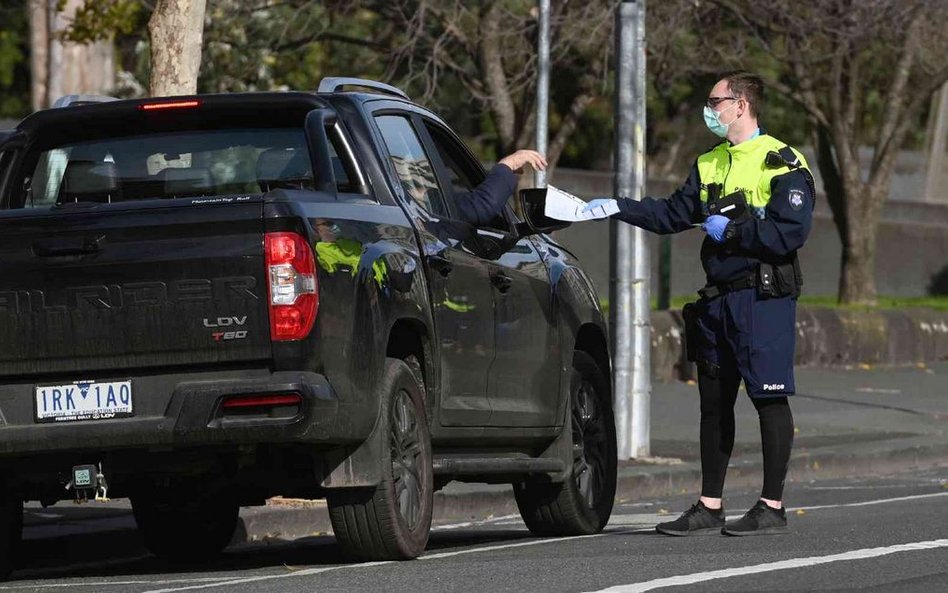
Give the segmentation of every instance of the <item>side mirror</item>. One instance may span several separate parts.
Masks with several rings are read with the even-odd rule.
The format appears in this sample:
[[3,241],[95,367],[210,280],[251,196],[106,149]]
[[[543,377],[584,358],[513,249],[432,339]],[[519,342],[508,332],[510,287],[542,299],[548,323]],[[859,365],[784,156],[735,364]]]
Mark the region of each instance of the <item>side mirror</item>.
[[518,230],[522,236],[537,234],[545,234],[568,227],[572,223],[547,217],[544,213],[546,201],[546,188],[528,188],[520,191],[518,196],[521,213],[525,221],[523,225],[518,225]]

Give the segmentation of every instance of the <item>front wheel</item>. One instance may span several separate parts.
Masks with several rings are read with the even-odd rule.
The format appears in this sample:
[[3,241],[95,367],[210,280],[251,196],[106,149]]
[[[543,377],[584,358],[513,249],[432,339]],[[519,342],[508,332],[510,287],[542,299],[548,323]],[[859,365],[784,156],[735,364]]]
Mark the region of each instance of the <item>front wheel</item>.
[[382,481],[377,487],[331,491],[328,497],[328,505],[333,529],[340,546],[347,557],[357,560],[401,560],[417,558],[424,550],[429,536],[433,504],[433,480],[432,453],[423,397],[423,387],[405,362],[391,358],[386,360],[381,387],[382,415],[387,425],[384,444],[381,449]]
[[591,356],[581,351],[575,351],[573,359],[573,371],[571,375],[570,404],[571,419],[569,427],[572,443],[572,473],[566,481],[559,483],[535,480],[519,483],[514,487],[515,496],[522,518],[532,533],[544,536],[564,536],[587,535],[599,532],[605,527],[611,515],[615,495],[617,475],[617,457],[615,428],[609,384],[605,375]]

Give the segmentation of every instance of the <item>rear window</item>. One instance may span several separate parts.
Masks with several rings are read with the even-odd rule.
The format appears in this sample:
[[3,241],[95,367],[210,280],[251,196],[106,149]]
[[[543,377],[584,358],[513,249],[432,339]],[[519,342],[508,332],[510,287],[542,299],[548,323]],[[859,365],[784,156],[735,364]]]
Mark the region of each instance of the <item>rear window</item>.
[[[24,183],[23,208],[40,208],[73,202],[91,202],[110,203],[139,200],[257,194],[277,189],[314,189],[313,172],[304,132],[298,128],[185,131],[128,136],[60,145],[41,152]],[[349,181],[338,178],[340,171],[337,167],[337,181],[342,185]],[[334,161],[339,159],[330,147]]]

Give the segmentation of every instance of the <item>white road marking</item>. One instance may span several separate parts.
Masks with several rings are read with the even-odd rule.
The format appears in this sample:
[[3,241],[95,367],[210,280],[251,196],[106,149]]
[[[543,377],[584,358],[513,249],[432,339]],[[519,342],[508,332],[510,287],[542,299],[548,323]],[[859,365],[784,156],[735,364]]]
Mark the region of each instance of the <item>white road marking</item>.
[[594,592],[596,593],[640,593],[670,587],[696,584],[714,580],[797,568],[801,568],[836,562],[869,559],[903,552],[935,549],[948,547],[948,539],[942,539],[909,543],[877,548],[860,549],[832,555],[799,558],[750,566],[704,572],[656,579],[632,584],[616,586]]
[[889,485],[857,486],[809,486],[805,487],[806,492],[825,491],[843,491],[864,490],[868,490],[899,489],[904,489],[915,485],[895,484],[891,484]]
[[[46,589],[79,587],[88,587],[95,588],[115,586],[175,584],[191,583],[214,582],[232,579],[234,577],[196,577],[192,578],[159,580],[127,580],[87,582],[56,583],[33,585],[28,586],[29,589]],[[21,586],[0,586],[0,590],[15,590],[25,588]]]
[[195,585],[175,588],[169,588],[147,591],[144,593],[167,593],[190,590],[205,589],[217,587],[227,587],[233,585],[245,584],[249,583],[307,576],[350,568],[366,568],[394,563],[391,561],[383,561],[381,562],[372,562],[354,565],[340,565],[336,566],[301,570],[272,575],[263,575],[252,577],[237,578],[215,583]]
[[824,509],[868,506],[896,502],[901,502],[948,496],[948,491],[928,494],[907,496],[850,503],[844,503],[829,505],[808,506],[788,508],[787,510],[791,512],[799,510],[807,511]]
[[486,519],[452,524],[441,525],[432,527],[432,531],[450,530],[468,527],[488,525],[489,524],[507,524],[511,523],[513,519],[517,519],[516,523],[521,523],[519,514],[514,515],[508,515]]
[[901,390],[897,389],[871,388],[873,387],[863,387],[855,389],[858,392],[868,393],[891,394],[901,394]]
[[627,529],[615,531],[603,532],[595,534],[579,536],[541,539],[515,543],[481,547],[449,552],[445,552],[421,556],[418,560],[434,560],[476,553],[531,546],[552,543],[576,541],[586,539],[599,538],[607,536],[621,535],[639,532],[653,531],[650,527],[649,529]]
[[[252,577],[234,579],[221,582],[147,591],[144,593],[171,593],[182,591],[223,587],[294,577],[306,576],[347,569],[358,569],[378,566],[395,563],[391,561],[383,561],[309,569],[274,575],[263,575]],[[482,547],[426,555],[419,557],[419,561],[429,561],[476,553],[562,542],[626,534],[644,530],[621,530],[582,536],[544,539]]]

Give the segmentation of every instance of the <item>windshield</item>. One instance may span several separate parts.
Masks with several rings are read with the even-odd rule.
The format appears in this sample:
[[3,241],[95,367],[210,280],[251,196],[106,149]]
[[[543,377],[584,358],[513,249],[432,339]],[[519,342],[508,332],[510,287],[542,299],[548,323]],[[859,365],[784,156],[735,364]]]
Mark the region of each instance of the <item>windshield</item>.
[[23,208],[38,208],[73,202],[94,202],[109,203],[136,200],[266,193],[275,189],[313,189],[313,172],[304,132],[298,128],[187,131],[127,136],[60,145],[41,152],[29,177],[24,182],[25,194]]

